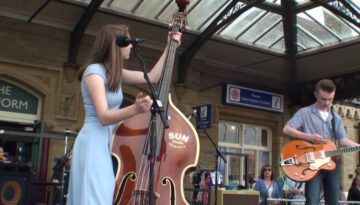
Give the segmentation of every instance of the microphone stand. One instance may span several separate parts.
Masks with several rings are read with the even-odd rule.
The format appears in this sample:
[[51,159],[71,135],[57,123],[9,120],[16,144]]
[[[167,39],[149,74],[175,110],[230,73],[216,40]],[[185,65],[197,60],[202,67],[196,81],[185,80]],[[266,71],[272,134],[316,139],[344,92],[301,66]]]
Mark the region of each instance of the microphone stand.
[[[215,159],[216,159],[215,172],[215,203],[213,204],[217,205],[217,196],[218,178],[218,161],[220,156],[224,162],[225,163],[227,163],[227,161],[219,149],[219,148],[213,140],[211,136],[209,134],[205,128],[201,128],[202,130],[210,141],[214,148],[215,148],[216,152]],[[195,117],[196,121],[199,121],[199,119],[196,112],[193,113],[193,114]]]
[[69,172],[66,167],[66,163],[69,159],[68,142],[69,133],[71,133],[72,132],[68,129],[66,129],[65,132],[65,139],[64,156],[59,160],[61,160],[62,172],[61,192],[60,204],[63,205],[65,205],[67,200],[67,190],[68,174]]
[[169,128],[168,120],[162,103],[159,98],[158,94],[151,82],[148,75],[145,63],[141,57],[139,51],[139,47],[137,43],[133,43],[134,53],[136,57],[139,61],[141,67],[144,74],[144,78],[149,88],[151,96],[153,103],[151,109],[151,115],[150,128],[149,126],[150,132],[149,141],[150,149],[148,157],[150,162],[149,177],[149,188],[148,199],[149,205],[153,204],[155,199],[154,196],[154,170],[156,158],[157,152],[156,154],[157,146],[157,135],[162,133],[157,133],[156,126],[158,122],[156,118],[157,114],[159,115],[162,122],[165,128]]

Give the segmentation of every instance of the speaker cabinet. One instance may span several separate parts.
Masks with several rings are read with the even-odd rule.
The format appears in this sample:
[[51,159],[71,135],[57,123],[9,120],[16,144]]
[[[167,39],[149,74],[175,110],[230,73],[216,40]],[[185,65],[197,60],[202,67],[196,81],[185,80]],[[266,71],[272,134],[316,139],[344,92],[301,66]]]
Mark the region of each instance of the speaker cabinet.
[[30,169],[23,166],[4,164],[0,164],[0,205],[27,205],[29,201],[29,197],[30,177],[31,176]]
[[[259,192],[252,190],[219,190],[218,188],[217,193],[217,205],[236,205],[243,204],[243,203],[247,205],[259,205],[260,198],[259,196]],[[211,190],[211,205],[215,205],[215,190]]]

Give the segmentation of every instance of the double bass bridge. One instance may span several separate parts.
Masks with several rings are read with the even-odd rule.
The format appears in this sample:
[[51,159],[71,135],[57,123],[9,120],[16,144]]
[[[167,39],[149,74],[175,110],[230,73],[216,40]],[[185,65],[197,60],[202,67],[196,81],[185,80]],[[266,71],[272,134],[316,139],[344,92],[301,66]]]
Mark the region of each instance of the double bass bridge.
[[[149,191],[147,190],[134,190],[133,193],[133,198],[135,199],[136,205],[148,205],[149,203]],[[160,194],[156,192],[154,192],[154,198],[156,199],[160,197]]]

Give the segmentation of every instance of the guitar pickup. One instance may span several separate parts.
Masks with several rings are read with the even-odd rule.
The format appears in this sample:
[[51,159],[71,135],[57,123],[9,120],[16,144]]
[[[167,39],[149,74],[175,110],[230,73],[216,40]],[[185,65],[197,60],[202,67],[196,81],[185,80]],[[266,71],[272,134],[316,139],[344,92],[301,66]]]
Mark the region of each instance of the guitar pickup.
[[315,162],[315,156],[313,152],[309,152],[311,153],[305,153],[305,156],[308,163],[312,163]]

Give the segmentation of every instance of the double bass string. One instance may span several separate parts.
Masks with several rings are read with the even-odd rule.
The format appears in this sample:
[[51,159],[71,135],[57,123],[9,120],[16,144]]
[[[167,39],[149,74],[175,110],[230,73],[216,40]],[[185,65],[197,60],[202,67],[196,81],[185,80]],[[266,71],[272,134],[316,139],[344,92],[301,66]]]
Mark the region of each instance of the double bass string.
[[[143,198],[142,195],[148,192],[141,192],[144,191],[148,191],[149,181],[149,169],[150,163],[147,156],[150,152],[149,148],[149,144],[150,132],[148,132],[144,145],[144,151],[141,158],[139,178],[136,181],[135,191],[136,190],[140,191],[134,201],[135,205],[137,201],[141,204],[145,202],[147,194]],[[159,116],[157,114],[156,119],[156,132],[158,141],[156,149],[158,154],[159,152],[161,144],[164,128]],[[164,107],[166,113],[167,111],[167,104],[168,106],[167,97],[168,97],[166,93],[169,93],[169,89],[163,89],[159,91],[160,93],[159,98]],[[169,47],[166,52],[166,56],[175,56],[176,48],[176,41],[171,40]],[[164,70],[163,74],[163,78],[168,78],[172,72],[168,71],[169,70]],[[170,82],[160,81],[164,84],[159,88],[166,88],[170,87]],[[165,68],[170,64],[173,64],[173,60],[166,57]],[[172,31],[178,31],[179,29],[175,26]]]
[[[164,66],[166,68],[163,72],[162,79],[171,79],[171,76],[173,72],[173,67],[174,61],[176,50],[176,46],[177,42],[173,40],[171,40],[168,48],[166,52],[166,56]],[[170,87],[171,81],[167,81],[161,80],[161,85],[159,91],[159,99],[160,99],[165,111],[167,117],[168,101],[168,96],[170,92]],[[156,130],[158,134],[157,139],[156,153],[159,154],[161,146],[164,127],[159,116],[157,116],[156,119],[157,123],[156,126]],[[171,32],[176,32],[180,31],[179,26],[173,26]]]
[[[144,202],[145,198],[140,196],[142,196],[142,190],[147,190],[149,174],[148,170],[149,162],[146,158],[147,158],[146,152],[147,148],[145,147],[144,146],[144,151],[142,155],[141,160],[139,171],[140,172],[139,175],[136,180],[135,187],[135,193],[137,197],[136,196],[134,201],[133,199],[133,204],[144,204]],[[149,145],[148,144],[149,139],[149,135],[147,135],[144,145],[145,146]],[[138,189],[138,194],[136,193]],[[145,186],[144,184],[145,182]]]

